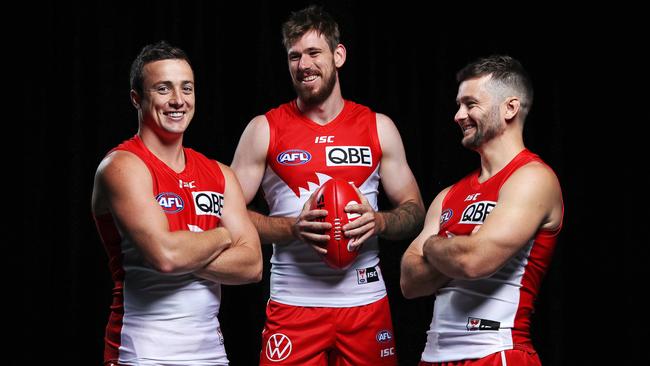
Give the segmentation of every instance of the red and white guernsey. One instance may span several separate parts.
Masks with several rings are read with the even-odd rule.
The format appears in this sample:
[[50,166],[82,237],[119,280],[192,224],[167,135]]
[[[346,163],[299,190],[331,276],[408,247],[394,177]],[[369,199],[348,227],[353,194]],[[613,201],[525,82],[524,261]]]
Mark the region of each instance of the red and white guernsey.
[[[434,306],[433,317],[422,358],[425,362],[442,362],[478,358],[504,350],[512,349],[514,344],[530,344],[530,318],[542,279],[549,265],[560,228],[553,231],[541,230],[495,274],[487,278],[475,280],[454,280],[438,291]],[[455,235],[469,235],[476,225],[482,224],[493,208],[498,205],[498,197],[501,186],[520,167],[530,162],[543,162],[538,156],[525,149],[516,156],[510,163],[494,176],[480,184],[478,180],[479,170],[471,173],[453,186],[444,198],[440,220],[440,234],[451,233]]]
[[[138,365],[228,365],[227,359],[217,317],[220,305],[220,285],[197,277],[192,274],[163,274],[150,267],[134,244],[122,236],[111,215],[107,214],[95,218],[99,232],[109,256],[109,265],[114,283],[112,309],[106,331],[104,360],[119,360],[119,364]],[[202,231],[214,228],[219,224],[224,208],[223,194],[225,187],[225,180],[218,163],[191,149],[184,148],[186,166],[183,172],[176,173],[151,153],[137,135],[114,149],[132,152],[148,166],[153,182],[152,193],[167,216],[170,230]]]
[[[266,161],[267,165],[262,184],[264,194],[270,208],[270,216],[282,216],[297,217],[309,197],[326,181],[334,177],[354,183],[366,197],[376,211],[379,180],[379,165],[382,154],[377,133],[376,114],[366,107],[346,100],[343,109],[337,117],[326,125],[320,125],[302,115],[294,101],[282,105],[266,113],[270,129],[270,138]],[[334,307],[348,307],[369,304],[386,296],[385,286],[379,268],[377,237],[373,237],[364,243],[356,260],[346,271],[330,268],[310,246],[300,241],[273,244],[274,251],[271,261],[271,299],[281,303],[299,306]]]

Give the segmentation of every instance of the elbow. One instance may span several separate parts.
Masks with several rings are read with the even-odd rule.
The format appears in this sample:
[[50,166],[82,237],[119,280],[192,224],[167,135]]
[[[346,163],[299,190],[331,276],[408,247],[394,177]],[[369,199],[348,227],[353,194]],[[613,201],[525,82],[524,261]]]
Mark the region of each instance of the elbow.
[[256,283],[261,281],[262,280],[262,276],[263,268],[261,258],[260,259],[255,265],[253,265],[248,278],[247,277],[248,282],[246,283]]
[[407,299],[412,299],[426,295],[422,290],[419,284],[418,279],[414,274],[407,261],[403,261],[401,268],[400,281],[400,288],[403,296]]
[[497,271],[488,263],[485,263],[481,261],[463,260],[465,261],[459,261],[457,267],[457,272],[451,276],[459,279],[470,280],[476,280],[485,278],[490,276]]
[[150,264],[152,268],[161,273],[166,274],[171,274],[176,273],[180,271],[178,267],[172,262],[167,260],[152,260],[148,262]]
[[256,272],[253,276],[251,276],[249,284],[250,283],[257,283],[261,281],[262,279],[262,271],[260,268],[260,270]]
[[172,260],[168,258],[162,259],[157,259],[148,261],[150,265],[157,271],[164,274],[171,274],[185,272],[186,268],[176,263]]
[[243,278],[244,283],[256,283],[262,281],[263,271],[263,267],[261,253],[255,257],[255,262],[248,266],[248,269],[244,275]]
[[194,270],[194,268],[188,268],[188,263],[187,263],[170,251],[164,251],[155,255],[150,255],[147,259],[150,266],[157,271],[161,273],[168,274],[185,273]]
[[407,280],[402,277],[400,280],[400,286],[402,294],[406,299],[413,299],[422,296],[422,295],[417,292],[415,288],[416,287],[411,286],[411,285],[408,280]]

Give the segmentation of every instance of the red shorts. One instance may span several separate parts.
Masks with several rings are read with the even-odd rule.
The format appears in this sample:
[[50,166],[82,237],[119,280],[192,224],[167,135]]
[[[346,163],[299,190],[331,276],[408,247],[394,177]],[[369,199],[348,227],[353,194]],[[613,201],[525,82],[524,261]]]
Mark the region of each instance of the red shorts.
[[266,323],[262,336],[262,349],[260,357],[260,365],[341,366],[385,366],[396,366],[395,342],[388,299],[384,298],[368,305],[346,308],[306,307],[286,305],[272,301],[268,302],[266,313]]
[[479,359],[474,359],[457,361],[433,363],[421,361],[418,366],[541,366],[541,362],[535,350],[530,345],[515,345],[513,349],[494,353]]

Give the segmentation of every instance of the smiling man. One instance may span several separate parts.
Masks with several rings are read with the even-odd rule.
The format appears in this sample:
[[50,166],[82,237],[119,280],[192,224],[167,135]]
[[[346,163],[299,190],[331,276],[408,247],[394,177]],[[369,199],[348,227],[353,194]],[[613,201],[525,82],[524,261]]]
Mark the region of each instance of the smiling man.
[[453,121],[462,129],[462,145],[477,152],[481,158],[481,166],[458,182],[439,193],[429,208],[423,230],[408,248],[402,259],[400,284],[405,297],[410,298],[435,294],[434,312],[420,366],[491,365],[539,365],[540,361],[532,345],[530,334],[530,319],[543,276],[548,268],[562,224],[563,214],[562,193],[556,175],[538,156],[525,148],[523,138],[524,123],[532,105],[533,93],[531,82],[521,64],[512,57],[497,55],[480,59],[468,65],[458,73],[457,112]]
[[109,257],[109,266],[115,284],[110,316],[105,335],[104,365],[228,365],[227,359],[217,317],[221,301],[220,284],[240,284],[260,281],[262,266],[259,238],[248,215],[241,190],[234,173],[225,165],[183,146],[183,136],[193,117],[195,108],[195,88],[194,75],[187,56],[181,49],[161,42],[144,47],[131,66],[131,100],[138,113],[139,128],[136,135],[110,151],[101,162],[96,173],[92,201],[92,210],[99,233]]
[[[261,187],[270,208],[269,216],[250,211],[251,217],[264,243],[273,243],[273,256],[271,260],[271,291],[262,343],[260,365],[396,365],[395,342],[387,294],[379,264],[377,236],[392,239],[406,238],[417,233],[422,221],[424,209],[417,184],[408,165],[399,133],[391,119],[342,97],[338,71],[346,61],[346,49],[339,41],[338,24],[326,13],[315,6],[294,13],[282,27],[290,76],[298,98],[253,119],[242,134],[232,165],[242,185],[246,201],[250,202]],[[328,213],[324,210],[308,210],[308,204],[317,188],[330,178],[340,178],[352,183],[360,192],[362,203],[347,206],[347,213],[361,216],[343,227],[345,237],[353,238],[349,250],[361,251],[348,270],[330,269],[321,258],[327,251],[322,247],[329,237],[325,232],[332,225],[321,221]],[[380,181],[394,208],[390,211],[378,211],[377,198]]]

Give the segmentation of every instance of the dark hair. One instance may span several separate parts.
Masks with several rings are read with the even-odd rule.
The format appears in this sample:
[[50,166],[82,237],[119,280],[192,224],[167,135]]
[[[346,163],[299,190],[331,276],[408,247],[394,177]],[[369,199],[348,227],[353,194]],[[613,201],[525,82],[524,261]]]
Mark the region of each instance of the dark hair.
[[469,64],[459,71],[456,76],[458,82],[460,83],[468,79],[479,77],[490,74],[492,79],[490,80],[507,87],[512,91],[519,94],[524,119],[532,105],[534,93],[532,83],[528,74],[519,61],[507,55],[492,55],[490,56],[481,58]]
[[290,49],[291,45],[308,32],[314,30],[320,35],[322,34],[326,39],[331,51],[334,51],[340,42],[340,35],[337,22],[326,12],[320,6],[312,5],[304,9],[298,11],[292,12],[290,18],[282,25],[283,43],[286,49]]
[[143,69],[146,64],[160,60],[175,59],[185,60],[191,66],[190,60],[182,49],[172,46],[163,40],[153,44],[146,45],[132,63],[130,73],[130,83],[131,89],[135,90],[139,95],[143,95]]

